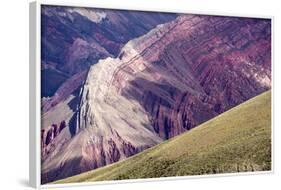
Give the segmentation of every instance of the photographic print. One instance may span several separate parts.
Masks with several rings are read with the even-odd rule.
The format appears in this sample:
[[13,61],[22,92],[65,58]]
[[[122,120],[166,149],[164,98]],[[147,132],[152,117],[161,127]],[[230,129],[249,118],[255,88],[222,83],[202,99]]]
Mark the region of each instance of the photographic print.
[[271,171],[271,91],[272,85],[271,44],[271,18],[255,18],[141,11],[46,5],[41,5],[41,162],[41,184],[53,184],[171,177],[266,171]]

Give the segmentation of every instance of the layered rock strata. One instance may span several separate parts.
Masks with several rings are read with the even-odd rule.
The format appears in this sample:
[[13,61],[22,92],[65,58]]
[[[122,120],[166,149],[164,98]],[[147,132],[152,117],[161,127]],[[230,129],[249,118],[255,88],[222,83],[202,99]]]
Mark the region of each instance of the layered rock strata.
[[130,41],[123,47],[117,58],[109,58],[101,60],[90,68],[80,93],[74,119],[76,125],[64,136],[60,133],[56,139],[67,136],[68,140],[62,142],[43,162],[42,175],[42,181],[47,182],[73,175],[118,161],[184,132],[253,97],[271,88],[271,20],[263,19],[206,16],[181,15],[176,20],[158,26],[145,35]]

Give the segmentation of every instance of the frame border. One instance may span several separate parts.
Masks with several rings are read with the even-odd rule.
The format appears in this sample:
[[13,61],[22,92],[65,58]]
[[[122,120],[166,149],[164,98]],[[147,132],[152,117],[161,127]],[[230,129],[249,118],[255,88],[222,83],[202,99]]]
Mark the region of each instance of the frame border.
[[41,187],[40,171],[41,171],[40,139],[41,117],[41,84],[41,59],[40,61],[41,53],[41,7],[41,2],[31,2],[29,5],[29,56],[30,63],[29,70],[29,182],[31,187],[37,188]]

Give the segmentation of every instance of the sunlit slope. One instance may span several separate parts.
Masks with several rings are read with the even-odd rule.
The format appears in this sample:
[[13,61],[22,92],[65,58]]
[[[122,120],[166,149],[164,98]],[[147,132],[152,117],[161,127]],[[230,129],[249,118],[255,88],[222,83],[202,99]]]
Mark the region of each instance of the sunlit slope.
[[123,161],[101,168],[75,176],[55,182],[56,183],[64,183],[93,181],[144,178],[191,175],[209,174],[239,172],[252,171],[262,171],[271,169],[271,92],[268,91],[234,108],[195,128],[190,131],[171,139]]

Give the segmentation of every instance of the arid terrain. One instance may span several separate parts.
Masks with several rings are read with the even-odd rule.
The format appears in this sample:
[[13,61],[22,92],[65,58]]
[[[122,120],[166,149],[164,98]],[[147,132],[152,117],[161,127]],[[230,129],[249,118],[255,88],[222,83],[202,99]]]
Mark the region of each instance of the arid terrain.
[[[224,166],[233,152],[224,151],[225,161],[220,164],[214,161],[209,169],[217,171],[212,173],[244,171],[243,167],[247,164],[247,170],[270,170],[270,137],[266,136],[270,131],[270,92],[257,96],[271,89],[271,21],[267,19],[246,18],[145,12],[45,6],[42,12],[42,116],[41,144],[42,183],[48,183],[95,169],[93,173],[85,174],[67,181],[99,180],[98,172],[104,171],[109,175],[101,180],[202,174],[197,170],[188,170],[178,173],[165,171],[169,167],[172,172],[181,165],[169,164],[157,174],[147,169],[144,173],[129,173],[133,170],[138,171],[137,167],[150,167],[150,165],[141,165],[130,164],[134,158],[144,159],[147,164],[163,165],[152,157],[151,164],[148,156],[143,153],[146,149],[153,150],[166,146],[167,140],[179,135],[178,139],[187,137],[183,143],[171,144],[174,140],[168,142],[181,156],[191,149],[197,151],[194,142],[207,146],[204,141],[205,137],[215,140],[233,148],[239,148],[244,141],[238,146],[230,144],[238,142],[240,136],[228,141],[217,130],[223,130],[226,136],[233,132],[238,133],[245,129],[247,133],[260,134],[257,130],[267,130],[263,135],[249,140],[248,145],[259,139],[266,141],[260,146],[265,149],[258,158],[260,162],[251,159],[248,164],[242,162],[248,159],[242,155],[237,164],[238,169],[232,170],[235,166]],[[193,129],[203,123],[217,121],[220,115],[227,115],[230,123],[238,118],[242,120],[237,126],[223,122],[212,131],[212,126]],[[125,172],[108,174],[108,170],[100,168],[118,161],[115,167],[127,161],[128,169],[121,168]],[[262,116],[259,129],[251,125],[250,118]],[[214,148],[205,154],[206,158],[218,150]],[[178,159],[198,159],[196,156]],[[197,140],[191,143],[189,137],[194,139],[196,135]],[[122,162],[135,154],[143,156],[137,156]],[[202,132],[199,136],[194,134],[198,130]],[[254,111],[255,105],[259,110]],[[251,108],[244,107],[249,104]],[[207,173],[208,168],[202,173]],[[252,113],[248,114],[250,108]],[[251,156],[252,152],[246,155]]]

